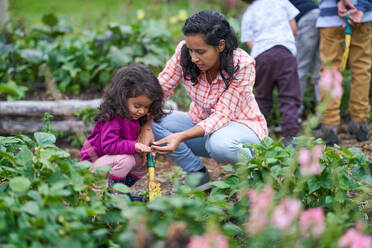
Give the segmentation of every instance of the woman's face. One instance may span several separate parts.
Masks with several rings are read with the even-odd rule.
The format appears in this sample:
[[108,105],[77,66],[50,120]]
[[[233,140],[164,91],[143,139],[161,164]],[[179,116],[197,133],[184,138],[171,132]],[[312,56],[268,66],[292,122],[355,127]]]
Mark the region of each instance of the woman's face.
[[219,57],[220,55],[220,51],[222,51],[224,47],[218,47],[212,46],[208,44],[204,41],[203,36],[199,34],[195,35],[189,35],[185,37],[186,45],[189,51],[193,64],[194,62],[201,71],[206,71],[211,69],[219,71],[220,61]]

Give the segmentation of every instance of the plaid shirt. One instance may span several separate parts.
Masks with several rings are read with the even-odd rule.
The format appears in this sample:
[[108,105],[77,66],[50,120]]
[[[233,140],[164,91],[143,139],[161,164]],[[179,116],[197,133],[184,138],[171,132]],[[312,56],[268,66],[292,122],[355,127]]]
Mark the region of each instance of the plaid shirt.
[[[225,126],[231,121],[235,121],[244,124],[253,130],[261,140],[268,135],[266,120],[260,111],[252,91],[255,78],[255,61],[243,50],[239,48],[234,51],[234,67],[239,63],[240,69],[235,73],[228,89],[226,91],[224,81],[220,74],[214,80],[210,85],[206,77],[206,73],[202,71],[199,76],[197,85],[193,86],[191,80],[183,80],[185,90],[192,100],[189,111],[192,121],[203,128],[206,136]],[[178,45],[175,53],[169,61],[163,71],[159,74],[158,79],[163,89],[166,100],[174,93],[172,91],[183,78],[182,68],[180,64],[181,54],[181,49],[186,41],[181,41]]]

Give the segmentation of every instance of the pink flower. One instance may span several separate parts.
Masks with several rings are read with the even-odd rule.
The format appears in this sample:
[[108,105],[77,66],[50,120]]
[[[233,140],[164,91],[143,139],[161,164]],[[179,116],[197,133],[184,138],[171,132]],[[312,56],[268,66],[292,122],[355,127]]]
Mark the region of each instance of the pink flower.
[[355,228],[351,228],[347,230],[347,231],[341,238],[338,243],[339,248],[340,247],[359,248],[371,248],[372,246],[372,236],[363,234],[358,232]]
[[275,209],[273,213],[273,223],[276,228],[280,230],[284,230],[288,228],[291,224],[299,215],[301,208],[301,202],[295,199],[283,198],[280,203]]
[[225,236],[217,232],[209,232],[211,233],[206,233],[202,236],[194,236],[189,240],[191,241],[187,244],[187,248],[227,248],[229,247],[228,242]]
[[323,146],[321,145],[317,145],[312,149],[311,153],[310,150],[302,147],[299,153],[298,160],[301,166],[300,170],[302,175],[306,176],[307,175],[313,175],[320,174],[321,172],[321,168],[319,164],[319,160],[321,155],[322,155],[323,150]]
[[323,72],[319,81],[319,86],[323,91],[330,92],[332,98],[338,99],[341,98],[343,92],[342,88],[342,84],[343,78],[341,74],[337,68],[335,67],[330,68],[332,69],[325,69]]
[[232,7],[236,4],[237,0],[228,0],[226,4],[228,7]]
[[300,228],[302,233],[306,236],[311,235],[316,238],[321,236],[325,230],[325,226],[324,222],[325,218],[324,215],[323,208],[319,207],[315,208],[313,208],[303,211],[300,217]]
[[261,193],[259,193],[255,190],[251,190],[247,193],[250,200],[250,216],[246,224],[246,231],[252,234],[255,234],[265,229],[269,221],[268,218],[268,213],[270,209],[273,197],[274,191],[270,185],[265,185],[265,186]]

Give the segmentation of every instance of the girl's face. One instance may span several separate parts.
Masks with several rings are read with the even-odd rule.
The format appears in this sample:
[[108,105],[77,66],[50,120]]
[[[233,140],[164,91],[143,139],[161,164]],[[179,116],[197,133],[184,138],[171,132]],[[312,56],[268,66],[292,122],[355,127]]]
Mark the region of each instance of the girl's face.
[[151,105],[153,101],[150,99],[145,95],[141,95],[136,97],[131,97],[127,99],[128,108],[129,112],[130,115],[133,120],[137,120],[147,114]]
[[220,64],[220,52],[223,51],[225,42],[223,39],[218,47],[212,46],[206,43],[201,33],[196,35],[189,35],[185,37],[186,45],[189,51],[193,64],[194,62],[201,71],[214,70],[218,71]]

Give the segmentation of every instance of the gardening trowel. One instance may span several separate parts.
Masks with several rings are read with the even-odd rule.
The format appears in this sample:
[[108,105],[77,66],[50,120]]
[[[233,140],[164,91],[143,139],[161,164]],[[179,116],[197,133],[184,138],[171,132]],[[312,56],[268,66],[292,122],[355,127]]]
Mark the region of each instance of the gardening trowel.
[[346,25],[344,33],[345,33],[345,49],[343,55],[341,64],[340,68],[340,72],[342,72],[345,70],[347,61],[348,60],[349,50],[350,47],[352,30],[350,25],[348,22],[348,21],[350,18],[351,17],[350,14],[347,14],[345,18],[345,23]]
[[156,183],[155,180],[155,164],[154,159],[151,153],[147,153],[147,164],[149,176],[149,181],[148,185],[149,189],[149,201],[151,201],[160,196],[161,196],[161,187],[160,183]]

